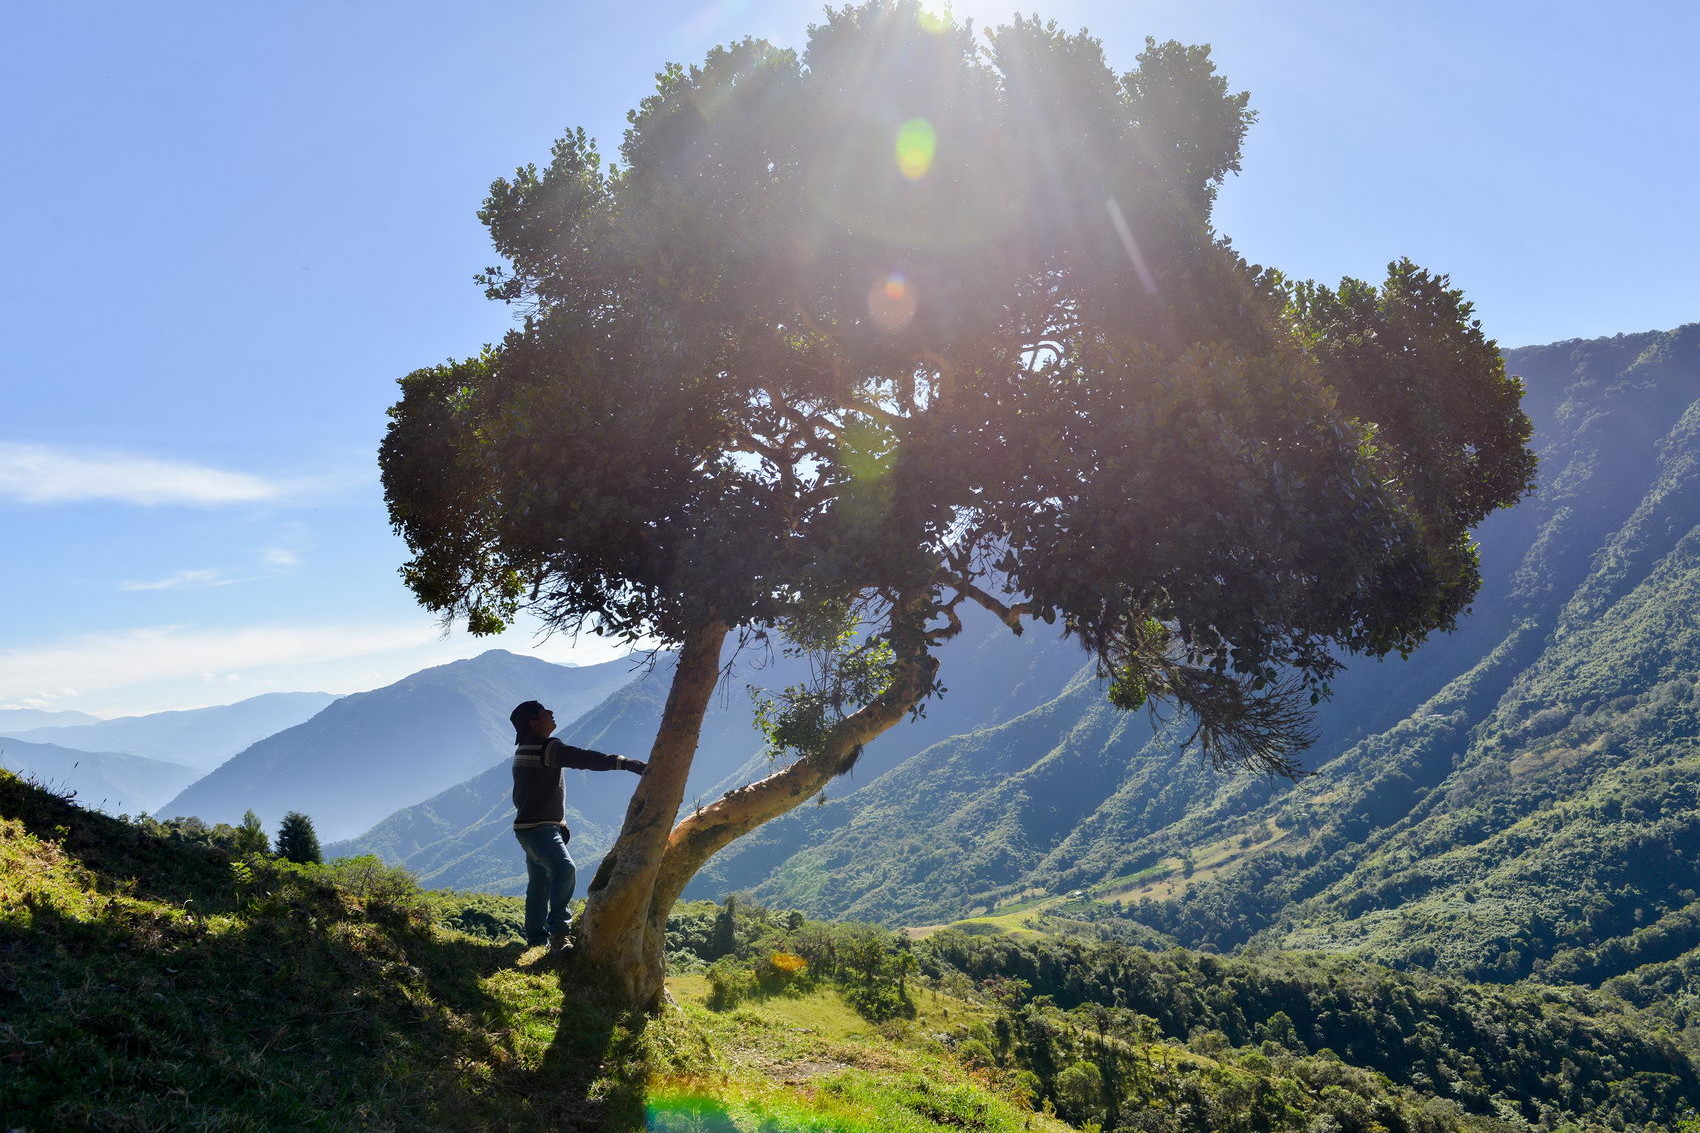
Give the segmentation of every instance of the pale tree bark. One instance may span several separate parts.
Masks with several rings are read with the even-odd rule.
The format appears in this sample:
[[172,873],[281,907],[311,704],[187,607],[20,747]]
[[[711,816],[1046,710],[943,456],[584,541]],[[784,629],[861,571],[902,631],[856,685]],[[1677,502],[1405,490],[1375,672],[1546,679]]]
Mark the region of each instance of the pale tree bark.
[[702,723],[720,674],[720,653],[729,627],[712,621],[686,633],[647,768],[632,796],[620,835],[589,886],[579,932],[582,942],[582,959],[611,977],[631,1004],[653,1010],[662,996],[665,971],[665,911],[657,927],[652,912],[652,899],[671,828],[681,806]]

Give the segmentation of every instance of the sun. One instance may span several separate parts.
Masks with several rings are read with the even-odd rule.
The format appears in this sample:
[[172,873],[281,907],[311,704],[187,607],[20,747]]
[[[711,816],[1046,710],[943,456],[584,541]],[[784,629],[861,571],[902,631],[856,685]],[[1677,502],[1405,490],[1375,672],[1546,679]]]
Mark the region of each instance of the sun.
[[955,0],[949,3],[935,2],[924,4],[921,18],[924,26],[930,24],[939,31],[953,23],[962,24],[971,20],[977,31],[993,26],[1010,22],[1019,10],[1019,5],[1010,0]]

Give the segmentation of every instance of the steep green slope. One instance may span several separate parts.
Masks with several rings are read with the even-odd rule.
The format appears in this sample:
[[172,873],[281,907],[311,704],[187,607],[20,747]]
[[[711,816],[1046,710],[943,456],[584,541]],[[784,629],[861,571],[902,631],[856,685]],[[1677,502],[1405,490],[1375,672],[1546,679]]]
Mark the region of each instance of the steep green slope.
[[1617,978],[1650,1002],[1659,987],[1679,1023],[1691,1026],[1693,921],[1700,882],[1700,707],[1694,700],[1700,660],[1700,411],[1700,326],[1677,332],[1535,350],[1511,362],[1558,396],[1546,442],[1542,492],[1531,505],[1543,521],[1505,597],[1519,619],[1498,649],[1409,719],[1351,749],[1309,788],[1247,816],[1297,833],[1236,868],[1198,879],[1179,895],[1150,892],[1132,915],[1183,940],[1229,946],[1253,939],[1283,946],[1358,950],[1383,960],[1505,980],[1536,973],[1594,984]]

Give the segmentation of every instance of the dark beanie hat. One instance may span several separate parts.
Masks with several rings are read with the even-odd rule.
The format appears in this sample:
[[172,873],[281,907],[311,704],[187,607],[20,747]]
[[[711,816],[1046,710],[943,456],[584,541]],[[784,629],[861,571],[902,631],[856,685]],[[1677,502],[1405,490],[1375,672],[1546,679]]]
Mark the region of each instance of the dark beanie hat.
[[540,715],[544,710],[544,706],[537,700],[528,700],[516,706],[510,714],[510,721],[515,728],[516,738],[521,739],[525,738],[529,723]]

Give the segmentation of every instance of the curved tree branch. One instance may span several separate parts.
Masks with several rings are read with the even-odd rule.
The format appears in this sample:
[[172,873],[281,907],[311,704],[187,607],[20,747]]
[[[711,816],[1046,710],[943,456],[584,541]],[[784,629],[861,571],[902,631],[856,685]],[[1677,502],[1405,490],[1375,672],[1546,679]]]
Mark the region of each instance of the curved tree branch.
[[1029,603],[1021,602],[1008,605],[982,589],[966,577],[959,574],[948,579],[948,584],[955,588],[961,596],[973,601],[996,616],[1019,636],[1023,631],[1022,619],[1030,613]]

